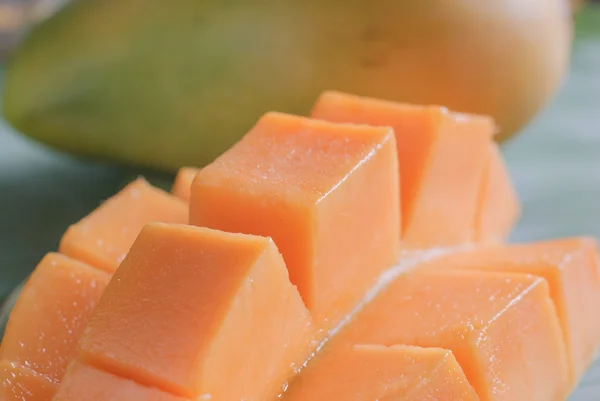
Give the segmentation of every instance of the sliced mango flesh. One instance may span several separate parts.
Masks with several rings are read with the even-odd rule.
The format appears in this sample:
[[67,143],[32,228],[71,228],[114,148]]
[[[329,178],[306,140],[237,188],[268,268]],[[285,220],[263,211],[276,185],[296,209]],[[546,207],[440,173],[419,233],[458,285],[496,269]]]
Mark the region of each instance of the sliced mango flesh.
[[92,314],[110,278],[108,274],[59,254],[50,253],[42,259],[24,287],[10,316],[2,343],[0,359],[14,363],[32,370],[38,375],[42,375],[59,384],[71,359],[75,357],[79,338],[86,326],[88,319]]
[[[52,401],[72,401],[76,400],[87,401],[191,401],[191,400],[166,393],[156,388],[141,385],[132,380],[122,378],[85,364],[76,360],[69,368],[69,372]],[[198,401],[202,401],[201,397]]]
[[188,212],[185,203],[169,194],[150,186],[144,179],[138,179],[129,185],[79,222],[71,226],[61,241],[60,249],[63,254],[49,253],[43,258],[30,277],[11,313],[0,349],[0,360],[27,369],[36,378],[32,383],[40,381],[36,377],[46,377],[56,386],[44,387],[44,391],[23,391],[20,401],[49,401],[61,380],[69,363],[76,355],[78,341],[108,282],[143,226],[150,221],[187,222]]
[[490,145],[490,155],[484,173],[483,180],[481,184],[479,202],[475,220],[475,241],[483,243],[489,242],[494,243],[498,243],[502,242],[506,239],[516,222],[521,213],[521,209],[517,194],[512,183],[506,166],[499,149],[498,145],[494,143]]
[[502,245],[521,210],[500,151],[492,141],[494,123],[487,117],[454,113],[438,106],[412,106],[326,91],[315,105],[312,119],[274,112],[264,115],[240,142],[204,168],[182,167],[169,194],[139,178],[68,230],[60,241],[60,253],[49,253],[35,270],[12,313],[0,351],[0,401],[100,401],[305,400],[394,401],[453,400],[472,401],[564,401],[590,363],[600,344],[600,320],[592,308],[600,303],[600,272],[596,242],[589,238],[573,238],[532,244]]
[[370,303],[366,305],[332,342],[336,346],[362,343],[387,345],[402,344],[426,347],[438,347],[451,350],[482,401],[507,401],[520,400],[543,401],[564,399],[570,390],[572,382],[569,378],[569,368],[562,334],[546,281],[540,278],[528,275],[463,271],[422,271],[418,270],[399,277]]
[[564,336],[571,365],[571,372],[575,381],[579,380],[596,355],[600,340],[600,320],[595,306],[600,305],[600,276],[596,242],[592,238],[580,237],[524,244],[482,248],[471,251],[451,254],[435,261],[429,267],[435,269],[463,269],[523,273],[539,276],[547,280]]
[[293,381],[284,396],[283,401],[326,400],[363,401],[384,400],[420,401],[427,400],[447,400],[478,401],[477,395],[466,379],[463,372],[450,351],[438,348],[426,348],[406,346],[355,345],[338,349],[325,350],[313,361],[309,362],[309,367]]
[[194,179],[196,175],[199,171],[199,169],[191,167],[183,167],[179,169],[174,181],[171,191],[173,195],[189,203],[191,196],[191,186]]
[[185,203],[163,191],[148,184],[142,177],[130,184],[83,219],[69,227],[60,242],[59,252],[113,274],[129,250],[133,242],[145,224],[153,221],[169,223],[188,223],[188,211]]
[[59,388],[58,384],[47,377],[39,374],[30,369],[9,361],[5,360],[0,362],[0,400],[5,401],[42,400],[51,400],[53,396]]
[[198,173],[192,186],[190,209],[190,224],[232,232],[271,236],[284,256],[291,278],[317,323],[330,328],[354,307],[383,270],[395,263],[400,231],[400,216],[397,157],[393,131],[389,128],[336,124],[278,113],[267,113],[244,138],[211,164],[205,167]]
[[[260,400],[275,397],[282,391],[281,386],[304,362],[312,352],[314,335],[310,317],[295,287],[290,283],[283,259],[270,239],[188,226],[151,223],[144,228],[107,288],[80,341],[80,360],[114,375],[133,380],[142,385],[155,387],[173,395],[192,398],[207,394],[218,400]],[[241,370],[240,361],[252,361],[252,366]]]
[[329,91],[322,94],[312,110],[312,117],[338,123],[368,124],[375,126],[392,126],[395,132],[399,164],[402,216],[402,235],[405,242],[416,248],[459,244],[474,240],[476,212],[484,170],[489,158],[488,148],[495,130],[493,120],[487,117],[452,113],[443,107],[433,106],[419,106],[403,104]]

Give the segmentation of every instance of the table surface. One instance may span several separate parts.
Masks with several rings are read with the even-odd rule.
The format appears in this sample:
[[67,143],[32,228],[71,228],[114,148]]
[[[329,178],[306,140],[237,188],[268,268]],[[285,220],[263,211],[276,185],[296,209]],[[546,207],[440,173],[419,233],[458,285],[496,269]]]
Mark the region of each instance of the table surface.
[[[512,241],[527,241],[574,235],[590,235],[600,238],[600,7],[580,30],[573,52],[572,71],[557,97],[520,136],[504,146],[503,150],[523,205],[523,215],[512,236]],[[109,165],[95,164],[51,151],[18,135],[0,119],[0,300],[25,277],[45,253],[57,248],[57,241],[69,224],[79,219],[116,191],[126,182],[133,172]],[[572,401],[597,401],[600,397],[600,363],[588,373],[580,387],[572,397]]]

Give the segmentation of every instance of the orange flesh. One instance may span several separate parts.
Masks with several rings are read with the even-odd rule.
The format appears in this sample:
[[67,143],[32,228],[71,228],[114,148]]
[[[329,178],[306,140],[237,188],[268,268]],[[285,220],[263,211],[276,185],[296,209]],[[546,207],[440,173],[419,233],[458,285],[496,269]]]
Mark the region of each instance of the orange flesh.
[[571,238],[566,239],[516,245],[493,247],[449,255],[431,264],[431,268],[455,268],[523,273],[539,276],[547,280],[552,298],[562,327],[569,356],[572,374],[575,381],[579,380],[594,358],[600,341],[600,324],[597,311],[591,306],[600,304],[600,282],[596,244],[592,238]]
[[332,339],[332,346],[339,346],[364,343],[388,345],[401,344],[429,347],[439,347],[451,350],[482,401],[512,401],[516,400],[543,401],[565,399],[572,385],[568,377],[568,364],[562,335],[546,282],[540,278],[526,275],[456,271],[415,271],[398,278],[359,313],[342,332]]
[[190,167],[183,167],[179,169],[177,174],[173,185],[171,191],[173,195],[189,203],[191,196],[191,186],[196,174],[201,170],[196,168]]
[[142,386],[131,380],[121,378],[105,372],[77,361],[75,361],[69,368],[69,372],[61,386],[53,401],[160,401],[188,401],[188,399],[171,395],[155,388]]
[[63,376],[69,362],[76,354],[78,340],[85,327],[87,321],[109,281],[109,275],[59,254],[51,253],[44,257],[28,280],[10,316],[2,343],[2,351],[0,359],[12,362],[32,370],[37,374],[45,376],[50,380],[58,383]]
[[[192,398],[207,394],[216,400],[254,400],[271,399],[281,391],[281,386],[308,357],[313,347],[313,330],[309,315],[296,289],[289,281],[283,260],[272,241],[268,238],[226,233],[204,228],[153,223],[144,228],[105,292],[92,317],[80,342],[80,360],[113,374],[179,396]],[[250,369],[240,369],[240,361],[253,361]]]
[[436,106],[414,106],[361,97],[335,92],[324,92],[312,110],[312,117],[333,122],[365,124],[377,126],[390,126],[394,128],[399,162],[402,216],[402,234],[404,241],[414,247],[421,248],[443,245],[452,245],[474,240],[475,218],[483,172],[489,156],[488,149],[494,130],[493,121],[487,117],[460,115]]
[[416,401],[431,400],[448,400],[477,401],[478,397],[468,382],[451,352],[443,349],[405,346],[395,346],[357,345],[336,350],[326,350],[313,361],[309,362],[308,367],[292,383],[283,398],[284,401],[329,400],[359,401],[388,400]]
[[[404,249],[449,245],[470,241],[502,242],[519,214],[519,206],[498,148],[490,142],[493,127],[489,118],[454,114],[442,108],[409,106],[329,92],[318,101],[313,116],[328,122],[274,113],[266,114],[242,141],[205,169],[181,168],[172,190],[178,200],[138,179],[83,220],[70,228],[61,241],[61,252],[91,264],[93,268],[58,254],[49,254],[36,269],[13,312],[0,352],[0,400],[47,401],[54,395],[70,359],[71,364],[54,401],[146,400],[151,401],[272,400],[285,389],[284,400],[340,399],[372,401],[444,399],[511,401],[563,400],[589,364],[600,342],[600,322],[589,306],[600,305],[600,272],[594,240],[581,238],[515,246],[490,247],[448,256],[396,279],[371,302],[297,375],[322,335],[353,308],[382,271],[394,262],[401,231]],[[185,201],[191,197],[191,223],[219,229],[273,237],[284,257],[270,239],[173,224],[150,224],[135,238],[146,222],[188,223]],[[126,258],[86,328],[78,351],[76,343],[109,277]],[[332,123],[368,123],[374,126]]]
[[192,186],[192,198],[190,204],[190,220],[192,224],[232,232],[271,236],[283,254],[292,281],[298,288],[303,299],[319,325],[330,328],[354,306],[374,282],[381,271],[395,262],[400,228],[397,156],[393,131],[388,128],[336,124],[277,113],[267,113],[240,142],[198,173]]
[[491,144],[489,160],[485,170],[482,184],[479,205],[477,211],[475,226],[476,226],[476,241],[481,242],[503,242],[509,234],[520,214],[520,206],[519,201],[500,151],[496,144]]
[[0,351],[0,359],[30,369],[34,374],[47,377],[57,385],[39,392],[24,392],[21,401],[46,401],[52,399],[52,393],[62,378],[69,362],[76,354],[77,344],[89,317],[97,304],[110,278],[110,274],[116,267],[145,223],[149,221],[188,221],[185,203],[166,193],[152,187],[142,179],[138,179],[78,223],[72,226],[64,236],[60,248],[63,253],[94,264],[90,266],[60,254],[50,253],[41,261],[30,278],[11,313]]
[[0,400],[5,401],[42,400],[51,400],[58,388],[58,383],[54,382],[50,379],[16,363],[4,360],[0,362]]
[[144,179],[140,178],[127,186],[117,194],[103,203],[100,207],[68,229],[60,242],[59,252],[113,274],[129,250],[138,233],[146,223],[155,221],[169,223],[188,223],[188,212],[186,203],[150,185]]

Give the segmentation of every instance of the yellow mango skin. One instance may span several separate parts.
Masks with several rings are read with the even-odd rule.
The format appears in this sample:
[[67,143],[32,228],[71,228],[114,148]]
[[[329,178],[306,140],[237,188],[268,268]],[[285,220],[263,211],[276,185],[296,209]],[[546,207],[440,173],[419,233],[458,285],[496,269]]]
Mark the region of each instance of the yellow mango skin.
[[569,0],[418,0],[348,0],[252,0],[88,0],[73,2],[30,32],[7,68],[3,104],[5,117],[16,129],[53,147],[75,153],[173,172],[183,165],[204,166],[238,140],[266,111],[276,111],[307,115],[321,91],[331,89],[377,98],[422,104],[442,104],[454,110],[494,116],[503,133],[497,137],[502,140],[522,127],[551,98],[568,67],[572,25]]

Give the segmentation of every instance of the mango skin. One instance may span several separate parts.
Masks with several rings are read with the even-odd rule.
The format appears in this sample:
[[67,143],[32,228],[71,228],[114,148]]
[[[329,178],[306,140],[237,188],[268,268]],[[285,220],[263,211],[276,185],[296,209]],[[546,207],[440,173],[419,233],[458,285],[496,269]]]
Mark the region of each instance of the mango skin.
[[587,3],[589,1],[585,0],[570,0],[571,5],[572,9],[572,12],[575,14],[581,10]]
[[13,58],[6,73],[3,104],[5,117],[16,129],[48,145],[68,152],[168,171],[184,165],[205,166],[247,132],[262,114],[270,110],[307,115],[320,92],[328,88],[390,100],[427,104],[441,104],[458,111],[493,115],[502,131],[498,140],[504,140],[526,124],[553,95],[568,67],[572,27],[568,0],[425,0],[413,1],[391,0],[261,0],[88,0],[74,1],[51,18],[33,29]]

